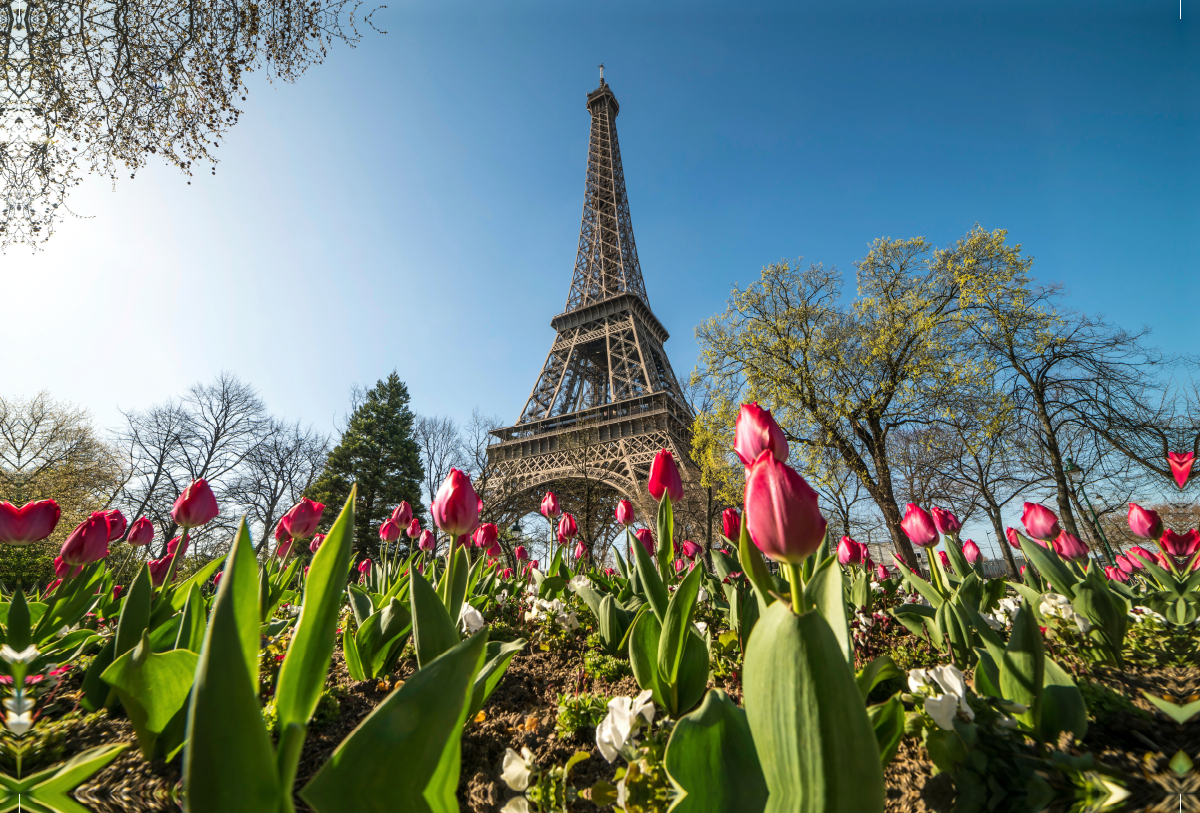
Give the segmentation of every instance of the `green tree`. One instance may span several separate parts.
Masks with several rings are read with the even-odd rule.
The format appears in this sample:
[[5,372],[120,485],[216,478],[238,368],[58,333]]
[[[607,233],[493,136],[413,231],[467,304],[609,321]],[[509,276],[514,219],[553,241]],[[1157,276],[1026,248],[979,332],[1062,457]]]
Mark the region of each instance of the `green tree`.
[[323,526],[330,525],[347,498],[352,484],[358,485],[355,513],[356,549],[370,554],[378,549],[378,527],[401,501],[409,501],[416,515],[422,515],[421,485],[424,474],[419,447],[414,437],[414,416],[409,407],[410,396],[405,385],[394,370],[386,380],[379,380],[375,387],[355,399],[354,408],[338,444],[329,455],[323,472],[309,490],[309,497],[327,505]]

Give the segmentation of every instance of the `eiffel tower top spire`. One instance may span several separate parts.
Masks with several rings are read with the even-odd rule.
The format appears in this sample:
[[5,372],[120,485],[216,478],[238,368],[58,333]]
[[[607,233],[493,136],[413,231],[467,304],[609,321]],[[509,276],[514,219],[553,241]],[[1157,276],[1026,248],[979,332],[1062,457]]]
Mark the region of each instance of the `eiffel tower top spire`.
[[615,123],[619,110],[617,99],[603,77],[603,66],[601,66],[600,86],[587,95],[587,107],[591,115],[590,139],[580,236],[574,272],[565,312],[570,312],[622,294],[634,294],[648,307],[648,300],[635,245]]

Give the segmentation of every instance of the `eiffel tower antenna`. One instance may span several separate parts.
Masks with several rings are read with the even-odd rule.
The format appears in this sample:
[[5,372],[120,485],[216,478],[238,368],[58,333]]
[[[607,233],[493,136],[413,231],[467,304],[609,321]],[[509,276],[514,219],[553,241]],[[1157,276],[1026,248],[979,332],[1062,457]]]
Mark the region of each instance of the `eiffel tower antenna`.
[[603,79],[601,64],[601,85],[586,96],[591,125],[581,226],[573,276],[563,312],[550,319],[556,335],[533,389],[515,425],[491,432],[497,440],[488,447],[489,461],[505,482],[508,494],[532,492],[581,474],[564,435],[584,433],[587,438],[586,476],[636,500],[644,494],[649,465],[659,448],[669,448],[683,469],[695,468],[689,457],[693,416],[663,348],[669,335],[650,307],[635,245],[615,123],[619,110],[617,99]]

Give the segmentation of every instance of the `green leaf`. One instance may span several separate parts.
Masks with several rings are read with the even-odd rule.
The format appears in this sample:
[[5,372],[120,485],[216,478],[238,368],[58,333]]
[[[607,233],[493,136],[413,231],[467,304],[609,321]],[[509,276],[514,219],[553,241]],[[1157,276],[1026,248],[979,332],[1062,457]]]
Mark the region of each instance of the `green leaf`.
[[657,665],[661,626],[656,616],[651,612],[639,612],[628,634],[628,650],[630,662],[635,679],[642,690],[651,690],[655,701],[661,706],[669,709],[675,704],[668,702],[670,698],[660,680]]
[[523,639],[518,639],[512,642],[488,642],[483,666],[476,676],[468,709],[468,717],[473,717],[480,711],[503,677],[513,657],[525,648],[527,642]]
[[350,584],[346,587],[350,606],[355,617],[356,624],[361,627],[375,610],[374,604],[371,597],[363,590],[356,585]]
[[451,619],[444,605],[428,582],[419,576],[412,579],[410,590],[413,641],[419,666],[423,668],[439,656],[457,645],[460,639],[456,627],[455,621]]
[[903,704],[897,694],[887,701],[867,708],[867,715],[873,727],[880,756],[881,766],[885,768],[894,758],[905,730],[905,712]]
[[336,641],[336,632],[345,582],[344,577],[353,553],[354,503],[357,485],[352,485],[347,502],[310,563],[304,600],[295,631],[277,678],[276,703],[278,724],[281,729],[293,723],[306,725],[315,711],[325,684]]
[[299,794],[319,813],[380,813],[384,811],[402,811],[414,813],[458,813],[456,795],[461,763],[461,735],[476,674],[482,665],[487,639],[486,631],[463,641],[419,670],[383,701],[340,745]]
[[208,562],[187,579],[176,586],[170,600],[170,606],[176,611],[182,610],[190,594],[193,585],[201,587],[211,579],[228,557],[223,555]]
[[277,809],[280,793],[275,756],[262,719],[258,693],[259,579],[250,536],[243,519],[233,544],[227,568],[218,588],[199,661],[188,714],[188,742],[185,748],[183,778],[186,813],[260,813]]
[[774,587],[769,571],[762,555],[754,545],[749,534],[747,521],[742,521],[739,543],[739,558],[752,585],[756,594],[761,616],[767,607],[776,600],[772,594]]
[[[453,569],[447,573],[453,576],[452,580],[448,580],[449,584],[446,599],[446,609],[450,618],[456,622],[459,616],[466,593],[469,574],[469,567],[467,563],[465,547],[458,547],[453,554]],[[561,586],[557,589],[562,590]]]
[[820,613],[812,611],[796,616],[786,602],[776,602],[764,613],[748,643],[744,666],[744,706],[770,794],[766,813],[861,813],[882,811],[884,802],[883,772],[875,736],[852,671],[830,626]]
[[[52,813],[92,813],[88,809],[74,800],[70,793],[91,777],[106,767],[127,747],[127,743],[101,745],[76,755],[66,762],[38,774],[39,780],[27,788],[23,788],[25,795],[23,801],[31,798]],[[31,812],[35,809],[26,803],[22,808]]]
[[659,572],[665,582],[672,578],[671,565],[673,554],[673,533],[674,529],[673,512],[673,507],[668,495],[664,491],[663,498],[659,504],[657,516],[657,561]]
[[359,681],[367,680],[367,675],[364,670],[355,640],[348,625],[342,634],[343,654],[348,671],[352,679]]
[[669,600],[661,633],[657,658],[657,667],[661,681],[665,684],[675,684],[678,680],[680,666],[688,633],[692,627],[692,623],[702,567],[696,567],[691,570]]
[[1023,602],[1013,621],[1012,631],[1000,665],[1000,689],[1005,699],[1016,701],[1026,706],[1028,711],[1017,716],[1033,730],[1038,731],[1044,680],[1045,661],[1043,641],[1036,619],[1028,605]]
[[22,590],[19,586],[13,595],[8,608],[6,637],[8,645],[17,652],[25,650],[32,642],[32,623],[29,608]]
[[132,582],[119,619],[116,631],[113,657],[114,661],[134,648],[142,637],[143,632],[148,628],[152,606],[153,589],[148,568],[143,564]]
[[111,690],[101,679],[102,674],[113,661],[113,652],[115,645],[115,640],[111,637],[99,651],[85,674],[81,688],[82,696],[80,704],[85,710],[96,711],[105,706]]
[[183,649],[178,649],[162,654],[152,652],[148,634],[144,631],[139,644],[112,663],[101,676],[116,691],[130,719],[144,757],[148,760],[153,759],[155,741],[179,711],[183,709],[191,689],[198,659],[197,654]]
[[600,603],[597,616],[600,627],[600,632],[608,654],[612,656],[617,655],[620,649],[620,644],[628,628],[629,618],[628,612],[618,606],[614,597],[610,594],[604,596]]
[[1182,726],[1200,713],[1200,699],[1182,706],[1171,702],[1143,690],[1143,694],[1149,702],[1180,726]]
[[193,583],[188,591],[188,599],[184,606],[182,618],[176,637],[175,648],[190,651],[198,654],[202,646],[207,621],[204,601],[201,594],[199,584]]
[[1047,655],[1044,660],[1043,698],[1040,722],[1041,741],[1052,743],[1057,742],[1060,732],[1070,732],[1078,739],[1082,739],[1086,736],[1088,728],[1087,709],[1083,696],[1068,672]]
[[823,560],[816,568],[811,578],[804,588],[805,600],[821,613],[829,625],[847,662],[852,666],[854,662],[853,642],[847,620],[844,593],[844,586],[839,568],[835,566],[836,560],[831,557]]
[[1002,693],[999,688],[999,664],[1003,656],[1003,647],[997,655],[987,648],[976,648],[975,652],[978,658],[974,679],[974,687],[977,695],[999,698],[1003,697]]
[[669,813],[762,813],[767,801],[767,789],[744,710],[736,706],[722,690],[715,689],[708,692],[702,705],[695,711],[679,719],[671,735],[663,760],[664,766],[672,783],[680,793],[669,809]]
[[1021,551],[1025,557],[1045,580],[1052,584],[1054,591],[1065,595],[1069,598],[1074,598],[1075,586],[1079,581],[1054,550],[1044,547],[1039,543],[1018,534],[1021,539]]
[[362,667],[368,678],[375,678],[382,674],[391,663],[393,655],[398,655],[411,628],[412,616],[400,601],[393,597],[387,607],[372,615],[359,630],[355,638],[355,643]]
[[[927,581],[919,575],[912,572],[902,563],[897,565],[901,577],[927,600],[935,610],[944,602],[945,598]],[[935,560],[938,557],[930,557]]]
[[660,625],[664,622],[669,600],[668,592],[662,577],[654,565],[642,544],[633,538],[632,545],[637,573],[646,594],[647,599]]
[[904,674],[896,665],[891,657],[886,655],[882,655],[875,658],[856,674],[856,682],[864,703],[876,685],[885,680],[900,676]]

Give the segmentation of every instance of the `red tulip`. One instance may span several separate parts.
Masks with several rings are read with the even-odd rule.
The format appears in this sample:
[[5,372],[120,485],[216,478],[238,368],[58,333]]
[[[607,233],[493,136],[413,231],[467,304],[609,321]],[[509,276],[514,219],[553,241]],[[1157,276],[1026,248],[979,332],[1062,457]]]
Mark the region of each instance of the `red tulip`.
[[764,554],[777,561],[799,564],[823,543],[827,524],[819,509],[817,495],[801,475],[774,457],[770,449],[763,451],[750,469],[746,482],[744,500],[747,529],[752,540]]
[[615,574],[615,570],[610,567],[605,569],[604,571],[606,575],[611,577]]
[[1064,529],[1053,542],[1054,549],[1062,558],[1070,560],[1083,560],[1088,557],[1089,549],[1086,544],[1076,536],[1068,533]]
[[666,449],[660,449],[651,462],[648,484],[649,491],[656,501],[661,502],[665,494],[673,504],[679,502],[683,497],[683,486],[678,468],[670,451]]
[[905,516],[901,523],[902,529],[913,544],[922,547],[929,547],[937,544],[937,529],[930,514],[915,503],[908,503]]
[[54,558],[53,562],[54,570],[56,577],[65,577],[69,575],[72,577],[79,575],[82,571],[83,567],[82,565],[73,566],[63,560],[61,556]]
[[1109,579],[1124,582],[1128,581],[1129,577],[1120,567],[1106,566],[1104,568],[1105,575]]
[[1041,541],[1049,541],[1058,537],[1062,530],[1054,513],[1043,506],[1026,502],[1023,509],[1022,521],[1029,536]]
[[399,527],[403,528],[409,525],[413,518],[413,512],[410,504],[406,501],[402,501],[399,506],[394,509],[391,518]]
[[401,533],[401,527],[390,518],[382,523],[379,529],[379,534],[380,540],[386,544],[394,543],[398,540]]
[[702,553],[702,548],[693,541],[685,540],[682,545],[682,553],[689,559],[694,559]]
[[754,464],[763,451],[769,449],[778,462],[786,462],[789,455],[789,448],[783,433],[769,411],[760,407],[756,403],[742,404],[736,421],[734,450],[745,467],[749,468]]
[[163,584],[170,569],[174,557],[171,553],[157,560],[151,560],[147,562],[153,588],[158,587]]
[[315,555],[327,536],[324,534],[315,534],[311,542],[309,548],[311,553]]
[[62,578],[57,578],[48,584],[44,594],[42,595],[47,596],[52,593],[62,584],[63,580]]
[[977,544],[972,540],[968,539],[963,543],[962,550],[964,556],[969,564],[974,565],[981,559],[981,552]]
[[741,522],[741,516],[737,508],[732,507],[725,509],[722,513],[722,529],[723,535],[736,545],[740,536]]
[[547,492],[542,501],[540,507],[540,512],[548,519],[555,519],[561,515],[562,511],[561,507],[557,498],[552,492]]
[[1178,533],[1171,529],[1166,529],[1159,541],[1160,546],[1166,554],[1176,557],[1184,557],[1193,555],[1200,546],[1200,533],[1194,528],[1183,534]]
[[578,529],[575,519],[571,513],[564,513],[559,521],[558,532],[560,539],[571,539],[578,535]]
[[860,550],[862,559],[864,566],[870,568],[873,564],[870,550],[868,545],[864,543],[856,543]]
[[948,556],[945,550],[938,550],[937,552],[940,561],[943,567],[948,570],[952,569],[949,561]]
[[120,596],[123,591],[123,586],[119,584],[113,586],[113,600],[118,600]]
[[643,528],[635,531],[634,535],[636,539],[652,557],[655,553],[655,545],[651,530]]
[[177,555],[181,559],[185,557],[190,541],[188,538],[175,537],[167,543],[167,554]]
[[581,539],[577,544],[574,551],[574,555],[577,560],[582,558],[587,555],[587,550],[586,546]]
[[288,538],[278,543],[274,555],[282,561],[289,556],[295,543],[295,540]]
[[118,509],[111,509],[104,512],[108,520],[109,526],[109,542],[119,540],[124,534],[128,524],[126,519]]
[[127,541],[131,546],[144,546],[153,541],[155,530],[153,524],[144,516],[135,521],[130,528]]
[[497,541],[486,549],[486,554],[490,557],[495,558],[500,556],[502,552],[502,549]]
[[881,581],[885,580],[889,578],[889,571],[884,565],[878,564],[875,570],[876,578]]
[[473,533],[472,540],[475,546],[482,548],[489,549],[496,545],[498,538],[498,527],[493,523],[484,523]]
[[214,576],[212,582],[215,588],[219,585],[222,579],[223,575],[223,570],[217,572]]
[[678,574],[683,570],[684,566],[684,561],[680,559],[676,559],[674,562],[674,568],[677,574]]
[[359,573],[364,575],[370,572],[372,566],[372,562],[369,558],[362,561],[358,564],[357,569]]
[[1128,550],[1128,557],[1131,563],[1138,569],[1144,569],[1144,562],[1157,563],[1156,554],[1140,546],[1134,546]]
[[859,565],[863,564],[862,550],[857,542],[847,536],[842,536],[837,548],[837,557],[839,564],[844,566],[849,565]]
[[428,529],[422,530],[418,543],[419,550],[429,552],[434,550],[436,546],[436,540],[432,531]]
[[514,575],[514,572],[512,568],[506,568],[502,574],[502,579],[507,580],[512,579]]
[[1019,569],[1019,574],[1023,577],[1026,571],[1027,567],[1026,565],[1022,565]]
[[1014,529],[1008,526],[1005,530],[1006,537],[1008,541],[1013,548],[1020,549],[1020,538],[1018,532]]
[[514,551],[515,558],[519,561],[529,561],[529,554],[525,546],[519,544]]
[[46,538],[52,534],[61,516],[61,510],[55,501],[50,499],[26,503],[21,509],[8,502],[0,502],[0,542],[16,546],[28,545]]
[[439,489],[433,507],[433,516],[437,526],[453,537],[471,533],[479,526],[479,509],[480,501],[467,474],[453,467],[449,474]]
[[281,522],[287,529],[287,533],[292,539],[299,540],[308,539],[315,533],[320,521],[325,505],[303,497],[300,502],[291,508],[283,517]]
[[77,527],[65,541],[60,552],[61,558],[70,565],[86,565],[98,561],[108,555],[109,525],[107,516],[102,512],[93,512],[91,516]]
[[414,517],[409,524],[406,531],[407,536],[411,539],[415,539],[421,535],[422,531],[419,520]]
[[1194,459],[1194,453],[1168,453],[1168,459],[1172,474],[1177,484],[1180,489],[1184,488],[1189,478]]
[[214,495],[207,481],[202,477],[191,483],[179,496],[174,503],[170,515],[179,526],[185,529],[202,526],[218,516],[219,509]]
[[531,571],[533,570],[537,570],[539,565],[539,561],[535,559],[529,561],[527,565],[527,569]]
[[634,508],[631,502],[627,499],[623,499],[618,502],[615,512],[615,517],[618,523],[627,527],[635,522]]
[[940,534],[951,535],[961,529],[962,523],[951,511],[933,505],[931,509],[934,524]]
[[1118,554],[1115,558],[1118,567],[1127,574],[1133,573],[1136,570],[1142,567],[1139,565],[1135,565],[1129,556],[1124,554]]
[[1134,503],[1129,503],[1128,520],[1129,527],[1134,535],[1146,539],[1157,539],[1162,536],[1164,529],[1163,523],[1158,513],[1152,510],[1144,508]]

